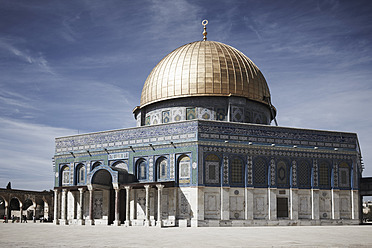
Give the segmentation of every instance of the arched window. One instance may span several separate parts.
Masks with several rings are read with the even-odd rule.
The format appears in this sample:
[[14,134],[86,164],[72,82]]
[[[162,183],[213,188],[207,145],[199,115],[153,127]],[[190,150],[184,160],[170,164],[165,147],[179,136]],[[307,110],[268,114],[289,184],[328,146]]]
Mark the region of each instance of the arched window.
[[308,162],[309,161],[301,160],[297,165],[297,179],[298,187],[301,188],[310,188],[311,186],[311,168]]
[[77,180],[77,184],[85,184],[85,173],[86,175],[85,165],[83,164],[79,164],[77,167],[76,172]]
[[230,160],[230,166],[231,184],[243,184],[244,182],[244,166],[242,160],[238,158],[234,158],[231,162]]
[[345,162],[341,162],[339,165],[339,186],[342,188],[350,188],[350,169],[349,165]]
[[327,162],[324,161],[320,163],[319,168],[319,174],[318,172],[319,180],[318,178],[319,183],[319,187],[322,188],[330,188],[330,170],[329,166]]
[[262,158],[257,158],[254,162],[254,185],[257,186],[262,186],[260,187],[267,186],[268,184],[268,180],[267,178],[268,174],[266,161]]
[[190,158],[188,156],[184,156],[180,158],[178,167],[179,169],[179,179],[189,179],[190,177]]
[[142,159],[137,162],[137,176],[138,180],[146,180],[147,178],[147,165],[145,160]]
[[67,165],[63,167],[61,172],[62,180],[62,186],[65,185],[69,185],[70,183],[70,170],[69,165],[68,167]]
[[168,163],[166,158],[162,157],[163,158],[159,158],[157,162],[157,171],[158,179],[163,180],[168,178]]
[[210,184],[219,184],[220,182],[220,160],[217,155],[212,154],[210,154],[206,156],[205,161],[205,183]]
[[282,160],[277,163],[277,186],[280,187],[288,187],[289,185],[288,167],[286,162]]

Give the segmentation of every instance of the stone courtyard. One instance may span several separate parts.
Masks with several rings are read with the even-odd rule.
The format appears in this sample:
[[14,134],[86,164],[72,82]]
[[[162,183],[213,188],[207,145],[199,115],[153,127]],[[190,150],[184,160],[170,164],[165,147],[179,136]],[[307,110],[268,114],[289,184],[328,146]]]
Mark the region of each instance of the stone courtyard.
[[34,223],[0,223],[0,247],[178,247],[292,247],[372,247],[372,226],[368,225],[358,226],[321,226],[261,227],[231,227],[225,228],[221,227],[199,228],[155,228],[134,227],[130,228],[110,226],[57,226],[50,223]]

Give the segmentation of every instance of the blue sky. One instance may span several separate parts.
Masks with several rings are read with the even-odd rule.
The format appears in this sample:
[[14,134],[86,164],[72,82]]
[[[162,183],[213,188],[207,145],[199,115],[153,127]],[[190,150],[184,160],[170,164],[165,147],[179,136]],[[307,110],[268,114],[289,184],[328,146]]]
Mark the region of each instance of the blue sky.
[[372,1],[301,0],[295,1],[264,1],[143,0],[131,1],[127,0],[85,1],[76,0],[46,1],[0,0],[0,187],[5,187],[10,180],[14,188],[41,190],[53,188],[52,162],[55,137],[136,126],[131,110],[139,104],[142,87],[152,68],[167,54],[181,45],[202,39],[202,19],[208,19],[208,39],[229,44],[250,57],[263,73],[270,87],[273,105],[278,109],[277,119],[280,126],[354,132],[358,133],[365,166],[364,176],[372,176],[372,124],[372,105],[370,99],[372,95]]

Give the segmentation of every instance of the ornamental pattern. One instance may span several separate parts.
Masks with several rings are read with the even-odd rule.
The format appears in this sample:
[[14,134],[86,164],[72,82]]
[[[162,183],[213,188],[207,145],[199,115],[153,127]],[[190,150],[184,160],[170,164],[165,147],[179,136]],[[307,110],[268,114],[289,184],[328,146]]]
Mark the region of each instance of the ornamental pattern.
[[253,183],[252,168],[253,170],[252,157],[253,156],[247,156],[247,183],[250,185],[254,184]]
[[314,187],[318,187],[318,160],[316,159],[314,159],[313,166],[313,185]]
[[268,126],[257,126],[249,124],[225,123],[202,123],[198,127],[198,131],[202,133],[214,133],[219,134],[240,135],[258,137],[268,137],[277,139],[296,140],[304,141],[327,142],[335,142],[342,143],[355,144],[357,138],[355,134],[346,133],[324,132],[316,130],[307,130],[301,129],[300,133],[299,130],[294,128],[275,128]]
[[292,185],[293,187],[297,187],[297,164],[295,160],[293,161],[292,162]]
[[276,183],[275,182],[276,174],[275,161],[276,160],[272,159],[270,161],[270,172],[271,184],[273,187]]
[[223,182],[225,185],[229,184],[229,167],[228,158],[229,157],[225,156],[223,158]]
[[338,181],[338,167],[336,161],[335,161],[333,165],[333,179],[334,187],[338,188],[339,184],[338,183],[339,179]]
[[174,162],[174,155],[171,155],[170,158],[170,179],[174,179],[175,178],[174,167],[175,169]]

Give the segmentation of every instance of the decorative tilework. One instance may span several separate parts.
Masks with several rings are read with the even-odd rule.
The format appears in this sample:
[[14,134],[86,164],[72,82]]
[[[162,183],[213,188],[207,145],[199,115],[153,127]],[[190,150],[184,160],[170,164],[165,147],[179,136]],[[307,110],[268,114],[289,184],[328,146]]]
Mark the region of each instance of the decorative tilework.
[[150,158],[149,161],[149,180],[152,181],[153,181],[154,177],[154,167],[153,158]]
[[216,111],[216,120],[221,121],[226,121],[226,112],[224,108],[217,108]]
[[296,161],[292,161],[292,185],[293,187],[297,187],[297,165]]
[[314,159],[313,164],[313,185],[314,187],[318,187],[318,160],[316,159]]
[[150,120],[150,116],[146,116],[145,123],[146,127],[147,126],[151,124]]
[[186,111],[186,120],[191,120],[196,119],[196,109],[194,108],[187,108]]
[[151,124],[154,125],[161,123],[160,122],[159,117],[159,113],[154,113],[156,114],[151,115]]
[[170,122],[170,112],[169,110],[167,111],[163,111],[162,114],[162,123],[166,123]]
[[276,160],[272,159],[270,161],[270,170],[271,180],[271,184],[272,186],[276,184],[275,181],[276,174],[275,161]]
[[334,178],[333,183],[334,187],[338,188],[339,184],[338,183],[339,179],[338,181],[338,168],[336,160],[333,165],[333,180]]
[[254,184],[253,183],[252,168],[253,170],[252,157],[253,156],[247,156],[247,183],[250,185]]
[[241,107],[232,106],[232,121],[235,122],[243,122],[244,118],[244,109]]
[[223,182],[226,186],[229,182],[229,165],[228,158],[229,157],[225,156],[223,158]]
[[170,179],[174,179],[175,177],[175,170],[174,172],[175,168],[174,156],[173,153],[170,157]]
[[200,108],[199,111],[200,119],[209,120],[213,120],[213,118],[212,111],[210,109],[204,108]]
[[176,109],[172,109],[172,114],[173,122],[184,120],[185,120],[185,118],[181,118],[185,115],[184,113],[185,109],[183,108],[174,108]]

